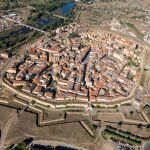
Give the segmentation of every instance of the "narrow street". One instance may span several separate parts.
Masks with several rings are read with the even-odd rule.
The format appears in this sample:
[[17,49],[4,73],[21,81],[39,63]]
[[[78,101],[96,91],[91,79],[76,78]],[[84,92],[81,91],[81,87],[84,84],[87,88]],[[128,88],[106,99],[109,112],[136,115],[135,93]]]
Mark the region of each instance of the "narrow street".
[[85,76],[86,78],[87,65],[90,59],[91,51],[91,49],[89,49],[89,50],[85,55],[83,59],[82,58],[83,72],[82,81],[83,85],[86,85]]

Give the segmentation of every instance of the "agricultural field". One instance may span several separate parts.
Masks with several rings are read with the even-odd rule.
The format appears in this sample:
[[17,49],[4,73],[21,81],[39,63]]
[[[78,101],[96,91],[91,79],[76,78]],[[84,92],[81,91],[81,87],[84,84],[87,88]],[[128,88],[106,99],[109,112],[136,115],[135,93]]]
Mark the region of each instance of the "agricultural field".
[[149,16],[150,4],[149,0],[144,3],[139,0],[135,0],[133,1],[129,0],[121,1],[116,0],[112,1],[106,1],[102,0],[104,1],[94,1],[94,2],[87,5],[83,4],[83,5],[80,10],[80,14],[79,21],[83,24],[92,28],[96,28],[100,27],[106,29],[111,29],[118,32],[127,34],[128,35],[142,39],[143,39],[145,35],[149,29],[148,27],[149,25]]

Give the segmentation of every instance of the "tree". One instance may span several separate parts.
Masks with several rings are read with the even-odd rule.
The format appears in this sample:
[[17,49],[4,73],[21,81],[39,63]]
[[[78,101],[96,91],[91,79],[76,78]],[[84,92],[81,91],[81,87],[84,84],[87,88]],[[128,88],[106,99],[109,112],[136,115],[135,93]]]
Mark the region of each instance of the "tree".
[[0,41],[0,48],[6,49],[7,47],[7,45],[4,41]]
[[65,111],[64,115],[64,119],[68,118],[67,117],[67,113]]
[[23,142],[18,144],[17,144],[16,148],[23,149],[23,150],[27,150],[26,146],[27,146],[25,142]]
[[147,128],[150,128],[150,124],[149,125],[148,123]]
[[118,125],[121,126],[123,124],[121,120],[119,123],[118,121]]
[[79,34],[77,32],[73,32],[69,34],[71,35],[68,37],[72,38],[79,37]]
[[137,128],[143,129],[142,128],[142,124],[140,122],[137,126]]
[[130,115],[133,115],[133,111],[130,111]]

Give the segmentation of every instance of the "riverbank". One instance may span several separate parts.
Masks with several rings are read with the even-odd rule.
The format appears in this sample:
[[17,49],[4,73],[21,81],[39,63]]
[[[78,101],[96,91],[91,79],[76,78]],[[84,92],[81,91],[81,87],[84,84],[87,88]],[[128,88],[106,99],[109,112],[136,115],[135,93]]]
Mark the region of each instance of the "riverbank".
[[87,150],[89,149],[85,149],[71,144],[69,144],[62,142],[55,141],[41,140],[36,140],[31,143],[34,145],[39,145],[50,146],[55,147],[59,146],[63,148],[60,150],[63,150],[64,147],[64,149],[65,150],[66,150],[65,148],[67,148],[67,150],[71,149],[70,150],[74,149],[72,150]]
[[0,33],[0,51],[3,51],[9,53],[11,55],[15,55],[18,51],[18,50],[21,46],[25,44],[30,43],[41,36],[42,36],[42,34],[38,32],[25,27],[20,26],[16,26],[15,28],[1,32]]
[[56,7],[56,9],[49,9],[49,10],[39,7],[37,10],[35,6],[35,9],[33,13],[32,13],[30,17],[28,17],[27,24],[34,27],[41,29],[45,31],[47,31],[52,32],[50,31],[54,30],[59,27],[67,25],[72,22],[75,18],[75,14],[73,12],[74,7],[75,9],[76,3],[73,1],[62,5],[61,7]]

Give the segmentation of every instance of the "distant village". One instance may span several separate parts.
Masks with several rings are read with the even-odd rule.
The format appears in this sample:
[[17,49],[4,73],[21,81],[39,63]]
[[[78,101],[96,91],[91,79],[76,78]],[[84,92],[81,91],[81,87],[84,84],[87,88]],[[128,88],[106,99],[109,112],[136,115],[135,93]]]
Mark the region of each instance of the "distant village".
[[112,101],[117,98],[128,97],[132,91],[134,87],[138,84],[140,78],[142,65],[142,59],[144,48],[142,45],[140,45],[129,39],[126,39],[118,35],[113,34],[108,32],[89,30],[82,30],[82,27],[75,23],[73,23],[66,27],[56,29],[56,36],[52,38],[42,38],[39,40],[28,49],[26,51],[23,57],[21,58],[13,64],[11,66],[6,73],[6,77],[15,88],[29,94],[40,97],[44,101],[52,100],[61,101],[68,100],[91,101]]

